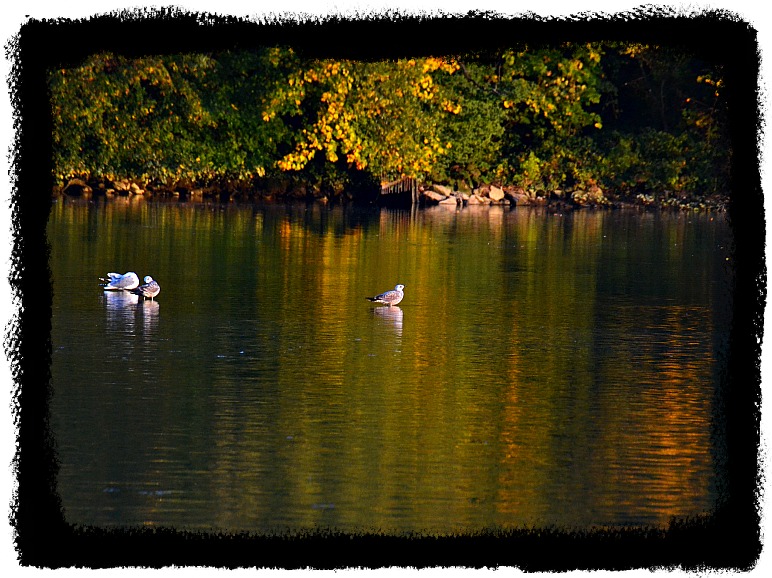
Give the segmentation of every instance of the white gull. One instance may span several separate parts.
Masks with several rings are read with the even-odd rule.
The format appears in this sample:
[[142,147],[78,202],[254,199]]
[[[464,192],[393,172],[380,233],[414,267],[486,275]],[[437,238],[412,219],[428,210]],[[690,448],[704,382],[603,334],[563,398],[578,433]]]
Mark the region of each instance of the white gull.
[[128,272],[122,275],[118,273],[111,272],[104,278],[99,279],[105,283],[100,284],[104,289],[106,291],[112,291],[131,290],[137,288],[140,284],[138,276],[135,272]]

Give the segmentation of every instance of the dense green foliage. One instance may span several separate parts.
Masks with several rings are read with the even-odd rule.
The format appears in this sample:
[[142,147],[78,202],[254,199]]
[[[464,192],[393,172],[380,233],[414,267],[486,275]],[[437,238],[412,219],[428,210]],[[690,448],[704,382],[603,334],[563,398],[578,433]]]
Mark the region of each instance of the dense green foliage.
[[288,48],[268,48],[250,51],[127,58],[111,54],[95,54],[78,67],[52,71],[49,81],[54,122],[55,176],[61,184],[76,176],[113,180],[123,178],[166,185],[238,182],[259,186],[261,181],[290,178],[336,192],[362,181],[387,181],[406,176],[468,188],[492,182],[546,190],[594,185],[619,193],[686,193],[702,195],[726,192],[729,154],[721,71],[692,57],[655,46],[606,43],[508,49],[492,54],[370,62],[304,59]]

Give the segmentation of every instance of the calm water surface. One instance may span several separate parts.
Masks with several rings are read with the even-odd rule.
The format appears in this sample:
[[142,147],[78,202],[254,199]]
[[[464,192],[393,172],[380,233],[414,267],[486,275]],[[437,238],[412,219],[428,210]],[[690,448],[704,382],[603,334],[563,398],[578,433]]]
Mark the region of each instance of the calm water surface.
[[[272,206],[164,203],[121,199],[105,202],[55,201],[48,226],[54,295],[51,423],[60,456],[59,491],[69,523],[105,527],[162,526],[194,530],[281,532],[320,528],[359,531],[447,533],[553,525],[566,528],[667,524],[671,518],[710,513],[720,496],[721,476],[715,464],[722,447],[713,427],[715,395],[730,323],[729,267],[730,231],[722,216],[627,212],[581,212],[560,217],[535,210],[472,207],[459,211],[439,207],[411,212],[298,205]],[[97,276],[130,270],[157,278],[163,289],[156,302],[139,302],[129,294],[104,294],[97,285]],[[406,297],[397,308],[375,307],[363,298],[404,283]]]

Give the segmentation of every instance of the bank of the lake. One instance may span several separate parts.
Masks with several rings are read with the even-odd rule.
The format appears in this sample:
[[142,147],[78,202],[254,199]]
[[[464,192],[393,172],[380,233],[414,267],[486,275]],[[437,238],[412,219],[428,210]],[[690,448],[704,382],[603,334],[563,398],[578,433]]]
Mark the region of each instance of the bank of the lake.
[[619,194],[603,190],[597,185],[583,186],[548,191],[511,185],[483,184],[474,188],[460,182],[456,187],[444,184],[422,183],[417,185],[417,197],[411,200],[410,196],[386,195],[384,190],[373,182],[362,183],[359,188],[345,189],[289,179],[282,180],[232,181],[205,186],[182,182],[171,185],[156,183],[144,183],[131,179],[114,180],[74,178],[53,189],[53,197],[133,197],[175,199],[187,201],[212,200],[223,202],[237,201],[256,202],[283,202],[302,201],[343,204],[350,203],[399,206],[406,206],[417,202],[420,206],[445,205],[469,206],[476,205],[529,206],[545,207],[554,212],[565,212],[589,207],[600,208],[639,207],[693,211],[724,212],[728,204],[728,195],[700,195],[666,191]]

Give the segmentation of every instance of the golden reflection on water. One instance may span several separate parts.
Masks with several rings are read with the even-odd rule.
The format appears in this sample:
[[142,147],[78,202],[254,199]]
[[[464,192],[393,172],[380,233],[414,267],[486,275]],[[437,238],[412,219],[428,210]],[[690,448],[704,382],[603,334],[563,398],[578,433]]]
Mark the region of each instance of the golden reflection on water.
[[[721,316],[723,229],[705,219],[590,212],[559,218],[539,212],[494,208],[454,211],[356,211],[314,206],[262,207],[115,201],[111,203],[54,203],[49,231],[54,283],[54,424],[62,458],[60,490],[69,520],[100,525],[147,524],[278,532],[331,526],[343,530],[448,533],[487,528],[667,524],[670,518],[709,512],[716,498],[711,422],[719,363],[715,353],[729,322]],[[164,288],[157,302],[138,302],[126,294],[106,295],[95,289],[96,277],[116,268],[155,276]],[[405,283],[405,300],[397,307],[375,307],[363,297]],[[103,349],[106,334],[116,346]]]

